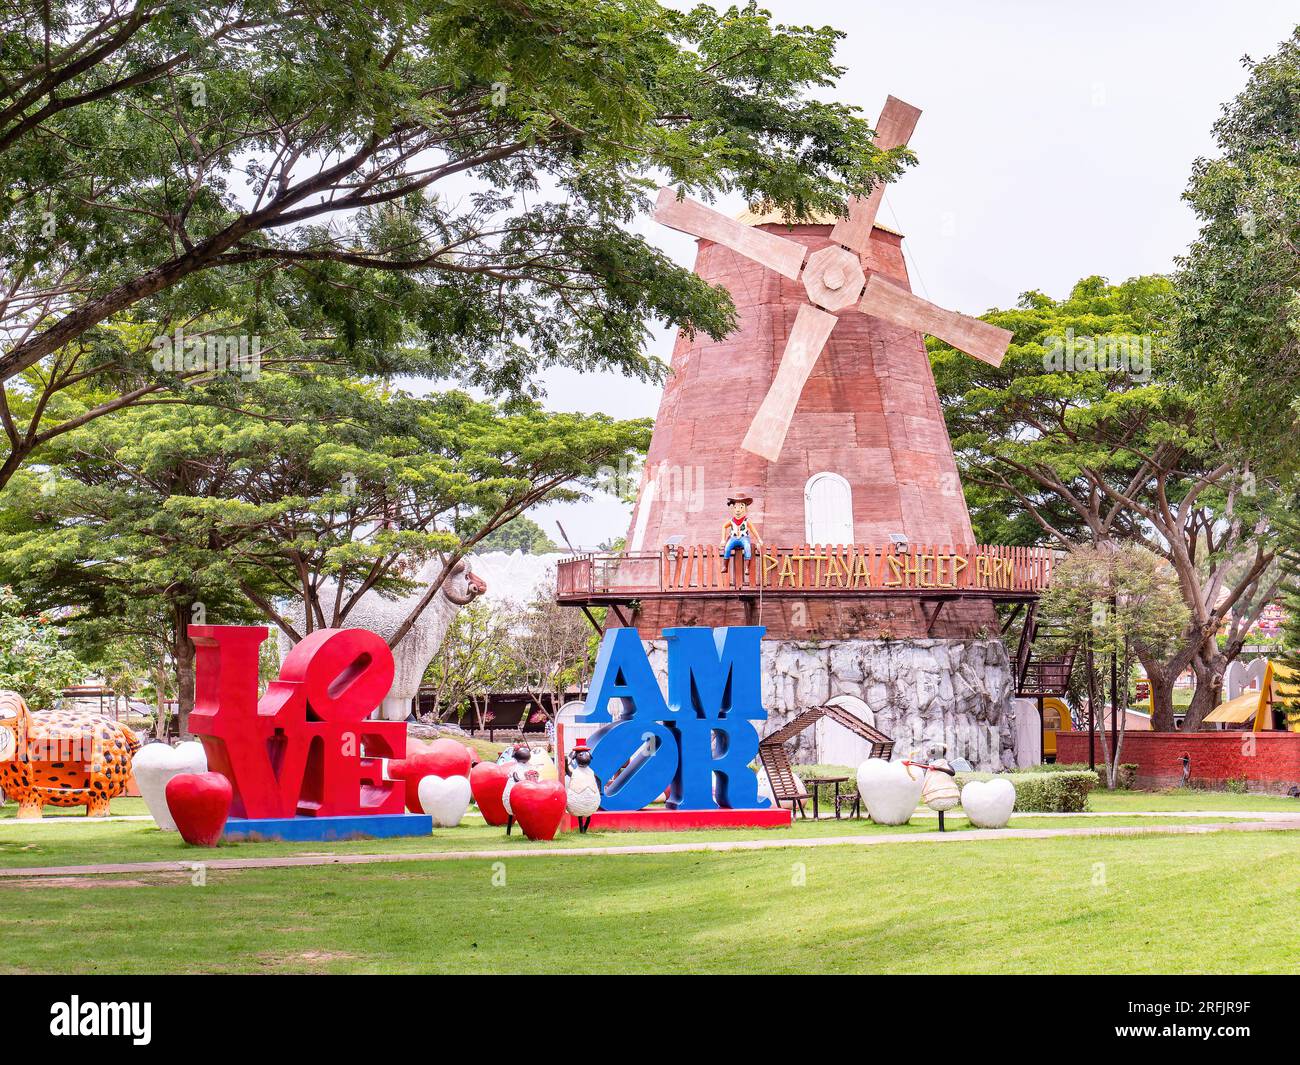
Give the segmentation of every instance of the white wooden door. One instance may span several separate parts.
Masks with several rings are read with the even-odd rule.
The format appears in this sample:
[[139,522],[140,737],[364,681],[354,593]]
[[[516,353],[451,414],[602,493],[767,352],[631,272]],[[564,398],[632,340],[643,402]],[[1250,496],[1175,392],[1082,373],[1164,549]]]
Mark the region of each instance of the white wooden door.
[[842,476],[828,472],[821,472],[810,478],[805,486],[805,509],[806,543],[827,545],[850,544],[854,542],[851,487]]

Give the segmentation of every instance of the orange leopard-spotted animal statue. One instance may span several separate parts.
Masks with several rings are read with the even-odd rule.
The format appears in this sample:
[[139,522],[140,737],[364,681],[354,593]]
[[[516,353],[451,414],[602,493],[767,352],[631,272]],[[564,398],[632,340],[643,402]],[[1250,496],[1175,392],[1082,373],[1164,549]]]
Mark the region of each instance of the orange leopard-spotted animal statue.
[[18,693],[0,690],[0,787],[6,796],[19,802],[18,819],[40,819],[44,804],[59,806],[86,805],[88,817],[107,816],[110,799],[125,792],[131,770],[131,757],[141,744],[131,730],[102,715],[72,710],[31,711]]

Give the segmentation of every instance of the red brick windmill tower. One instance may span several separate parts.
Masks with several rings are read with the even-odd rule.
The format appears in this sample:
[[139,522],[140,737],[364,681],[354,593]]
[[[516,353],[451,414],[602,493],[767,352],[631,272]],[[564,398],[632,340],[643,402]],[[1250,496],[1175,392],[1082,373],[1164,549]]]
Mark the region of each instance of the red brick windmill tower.
[[[940,308],[911,293],[899,235],[874,224],[884,186],[853,202],[848,217],[787,226],[775,216],[731,218],[665,188],[659,198],[656,221],[699,238],[696,273],[729,289],[738,310],[739,327],[722,341],[679,336],[672,358],[672,374],[661,401],[643,483],[628,539],[629,550],[655,551],[666,543],[716,544],[728,488],[744,488],[756,499],[751,511],[768,544],[880,544],[971,545],[974,537],[923,340],[927,333],[995,366],[1000,364],[1012,334],[972,318]],[[953,605],[931,620],[915,596],[868,600],[847,592],[837,597],[768,598],[762,618],[771,636],[841,637],[967,635],[994,621],[988,599]],[[687,599],[644,602],[636,624],[648,638],[667,624],[743,624],[742,603]],[[876,143],[884,149],[907,144],[921,111],[890,96],[877,126]]]

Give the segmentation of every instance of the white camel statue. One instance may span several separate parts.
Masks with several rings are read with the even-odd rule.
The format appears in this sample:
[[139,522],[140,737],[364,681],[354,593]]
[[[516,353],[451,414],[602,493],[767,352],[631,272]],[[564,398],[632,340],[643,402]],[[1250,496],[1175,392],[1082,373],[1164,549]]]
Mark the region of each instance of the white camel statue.
[[[487,590],[487,584],[473,573],[467,560],[462,559],[452,570],[440,590],[393,652],[396,666],[393,686],[376,713],[380,719],[399,721],[407,719],[426,670],[440,646],[456,612]],[[385,598],[373,590],[364,593],[349,612],[341,627],[367,629],[388,640],[420,600],[441,571],[443,562],[435,557],[423,565],[413,578],[422,587],[403,598]],[[297,602],[286,610],[285,617],[299,633],[305,632],[303,603]],[[318,599],[325,605],[334,601],[336,585],[329,582],[322,584]],[[277,636],[282,660],[295,643],[281,630]]]

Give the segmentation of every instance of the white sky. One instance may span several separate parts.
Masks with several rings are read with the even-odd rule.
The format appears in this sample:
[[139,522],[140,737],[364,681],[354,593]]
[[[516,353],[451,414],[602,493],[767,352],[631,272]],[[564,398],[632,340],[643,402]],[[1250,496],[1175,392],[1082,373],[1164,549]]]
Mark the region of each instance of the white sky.
[[[847,33],[837,59],[847,70],[833,96],[861,106],[872,121],[890,92],[924,110],[911,144],[920,160],[888,191],[880,220],[904,232],[914,290],[941,305],[974,314],[1011,303],[1030,287],[1061,298],[1080,277],[1098,273],[1114,280],[1168,270],[1196,233],[1195,219],[1181,199],[1195,157],[1215,151],[1210,129],[1222,105],[1245,86],[1241,56],[1264,57],[1291,33],[1300,17],[1295,1],[1101,0],[1073,5],[1025,0],[854,2],[847,0],[768,0],[764,5],[784,24],[833,25]],[[555,409],[607,412],[622,417],[655,415],[660,390],[611,375],[601,381],[564,371],[547,374],[548,405]],[[540,508],[531,515],[558,541],[554,519],[561,519],[574,545],[589,546],[626,533],[630,509],[607,495],[585,502]],[[693,265],[694,240],[643,220],[639,230],[685,265]],[[673,336],[661,329],[652,343],[653,353],[668,358]],[[742,210],[740,201],[717,204],[723,210]]]

